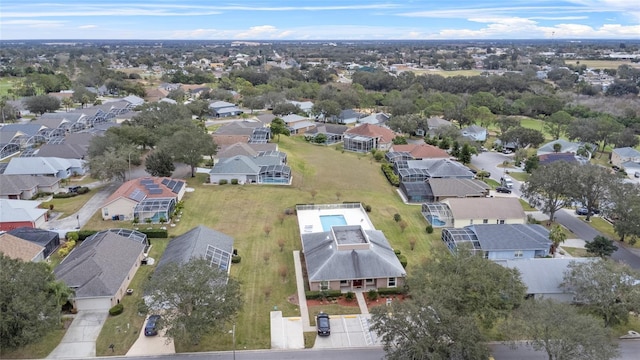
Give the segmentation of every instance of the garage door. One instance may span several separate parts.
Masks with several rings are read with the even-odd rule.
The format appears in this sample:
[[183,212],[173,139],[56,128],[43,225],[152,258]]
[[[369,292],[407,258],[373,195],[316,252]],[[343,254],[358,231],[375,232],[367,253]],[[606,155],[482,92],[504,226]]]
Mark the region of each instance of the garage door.
[[76,300],[76,305],[79,310],[85,310],[83,311],[92,310],[109,310],[111,307],[111,302],[110,298],[91,298],[87,299],[80,299]]

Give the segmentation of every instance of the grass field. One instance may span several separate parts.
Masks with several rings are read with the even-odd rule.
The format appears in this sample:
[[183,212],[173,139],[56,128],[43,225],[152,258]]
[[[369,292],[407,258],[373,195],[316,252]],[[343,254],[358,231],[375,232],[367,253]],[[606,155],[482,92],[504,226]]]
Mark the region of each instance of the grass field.
[[[279,148],[287,154],[294,178],[292,186],[260,186],[212,185],[204,184],[206,178],[203,174],[188,180],[189,186],[196,190],[185,195],[185,209],[178,225],[170,230],[170,235],[179,235],[200,224],[205,225],[234,237],[234,245],[242,259],[241,263],[232,265],[231,274],[241,282],[244,295],[244,306],[236,320],[236,334],[237,348],[257,349],[270,347],[270,312],[276,307],[286,316],[300,316],[298,306],[288,300],[296,293],[292,250],[302,250],[296,216],[285,216],[281,224],[278,215],[300,203],[333,203],[347,201],[364,202],[372,207],[370,217],[375,227],[384,232],[393,247],[402,251],[408,259],[409,268],[428,258],[433,247],[444,252],[439,230],[429,235],[425,232],[426,223],[418,206],[405,205],[400,199],[395,188],[389,185],[380,169],[380,164],[374,161],[370,155],[349,153],[327,147],[310,145],[300,138],[281,137]],[[198,345],[176,343],[176,351],[182,352],[231,349],[231,337],[210,334],[204,337]],[[84,228],[98,230],[115,226],[133,227],[129,222],[116,223],[102,220],[97,213]],[[397,212],[409,226],[403,232],[393,218]],[[105,338],[113,336],[113,330],[100,336],[99,342],[104,351]],[[412,237],[418,241],[411,252],[409,241]],[[280,251],[278,239],[285,241],[284,251]],[[280,277],[280,267],[286,268],[286,277]],[[268,263],[264,259],[264,253],[270,253]],[[268,237],[264,230],[266,226],[271,228]],[[119,317],[137,316],[124,314]]]
[[87,193],[68,198],[55,198],[50,201],[41,203],[41,208],[49,209],[50,205],[53,205],[53,211],[61,213],[60,218],[64,218],[69,216],[77,212],[99,189],[100,188],[93,189]]
[[13,87],[17,85],[19,80],[3,77],[4,78],[0,78],[0,96],[7,95],[8,95],[8,90],[13,88]]

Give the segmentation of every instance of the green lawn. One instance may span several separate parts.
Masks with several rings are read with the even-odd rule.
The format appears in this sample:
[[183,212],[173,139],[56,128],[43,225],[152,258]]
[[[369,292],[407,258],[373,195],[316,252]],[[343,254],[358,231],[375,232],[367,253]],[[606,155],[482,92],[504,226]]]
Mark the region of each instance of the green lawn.
[[579,248],[569,247],[563,246],[561,243],[560,247],[570,255],[573,257],[593,257],[583,248]]
[[526,211],[536,211],[537,209],[533,207],[525,200],[520,198],[519,200],[525,212]]
[[8,95],[8,90],[13,88],[15,86],[21,81],[19,80],[14,78],[10,78],[2,77],[4,78],[0,78],[0,96]]
[[62,322],[59,328],[49,332],[39,340],[26,346],[13,350],[9,350],[0,348],[0,359],[33,359],[44,358],[51,353],[60,342],[66,332],[64,322]]
[[[178,225],[170,230],[170,235],[179,235],[200,224],[210,227],[234,237],[234,245],[242,259],[241,263],[232,265],[231,274],[241,282],[244,295],[244,306],[237,318],[236,339],[238,348],[257,349],[270,347],[270,312],[276,307],[283,312],[283,316],[300,316],[298,306],[288,301],[296,292],[292,250],[302,250],[296,216],[285,216],[281,223],[279,217],[286,209],[302,203],[334,203],[355,200],[372,206],[372,211],[369,215],[375,227],[384,232],[393,247],[400,250],[407,257],[409,269],[430,256],[433,247],[443,252],[445,248],[440,239],[440,232],[436,230],[433,234],[426,234],[425,228],[427,224],[420,212],[420,207],[403,204],[394,187],[389,185],[380,168],[380,163],[375,162],[369,154],[357,154],[308,144],[301,138],[280,137],[279,149],[287,153],[293,176],[293,186],[205,185],[206,176],[202,175],[187,180],[196,191],[185,195],[185,209]],[[176,351],[181,352],[231,349],[231,337],[209,334],[197,345],[176,343]],[[104,221],[96,213],[84,228],[96,230],[105,229],[115,225],[131,228],[132,223]],[[106,354],[105,345],[115,333],[112,326],[99,340],[100,354]],[[408,225],[404,233],[392,217],[398,212]],[[414,250],[409,249],[411,237],[417,240]],[[137,315],[130,313],[118,317],[135,319]],[[285,241],[284,251],[280,251],[278,239]],[[264,259],[264,253],[271,254],[267,263]],[[268,237],[264,230],[266,226],[271,228]],[[282,267],[285,274],[284,278],[279,274]],[[129,342],[119,341],[121,347]],[[139,271],[145,279],[147,274]]]
[[509,172],[509,176],[516,180],[524,182],[525,181],[527,181],[530,175],[528,173],[524,172]]
[[99,189],[93,189],[87,193],[68,198],[55,198],[50,201],[41,203],[41,208],[49,209],[51,204],[54,206],[52,211],[61,213],[60,218],[64,218],[73,214],[77,212]]

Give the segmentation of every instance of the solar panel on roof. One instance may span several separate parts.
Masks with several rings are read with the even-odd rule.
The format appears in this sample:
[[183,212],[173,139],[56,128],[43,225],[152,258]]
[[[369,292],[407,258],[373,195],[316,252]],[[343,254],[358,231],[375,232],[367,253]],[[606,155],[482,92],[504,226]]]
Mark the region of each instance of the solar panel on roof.
[[142,179],[141,181],[140,179],[140,184],[146,185],[151,184],[153,184],[154,183],[152,179]]
[[149,194],[154,195],[158,194],[162,194],[162,190],[158,188],[156,189],[157,188],[153,188],[151,189],[147,189],[149,190]]
[[135,189],[129,196],[129,198],[133,199],[135,201],[139,202],[143,200],[146,196],[145,193],[144,193],[138,189]]
[[170,180],[166,178],[162,180],[161,183],[165,185],[166,185],[171,182],[170,181]]

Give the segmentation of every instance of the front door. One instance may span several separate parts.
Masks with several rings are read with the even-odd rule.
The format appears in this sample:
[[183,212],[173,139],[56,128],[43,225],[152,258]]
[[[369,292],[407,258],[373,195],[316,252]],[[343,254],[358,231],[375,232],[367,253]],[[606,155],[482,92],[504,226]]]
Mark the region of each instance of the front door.
[[361,280],[353,280],[353,287],[358,288],[362,288],[363,282],[363,280],[359,279]]

